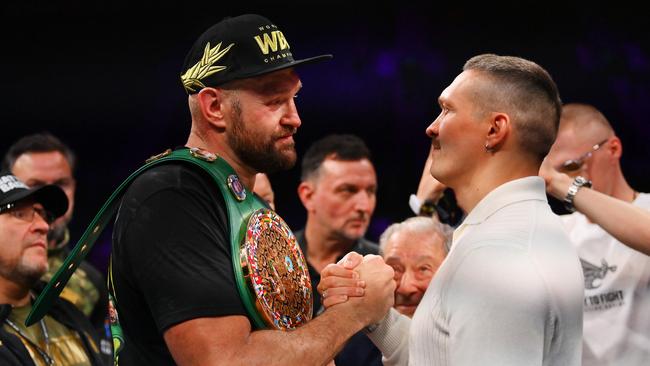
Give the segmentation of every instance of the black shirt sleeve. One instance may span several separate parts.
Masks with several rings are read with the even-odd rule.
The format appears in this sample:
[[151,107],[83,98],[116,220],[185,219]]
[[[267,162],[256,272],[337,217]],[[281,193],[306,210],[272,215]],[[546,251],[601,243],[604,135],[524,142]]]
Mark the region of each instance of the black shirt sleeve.
[[236,287],[233,273],[227,216],[223,197],[208,175],[193,167],[178,164],[155,168],[145,173],[135,181],[123,199],[116,223],[114,238],[114,278],[117,295],[118,309],[122,323],[146,325],[147,318],[151,319],[159,335],[171,326],[194,318],[231,315],[246,315]]

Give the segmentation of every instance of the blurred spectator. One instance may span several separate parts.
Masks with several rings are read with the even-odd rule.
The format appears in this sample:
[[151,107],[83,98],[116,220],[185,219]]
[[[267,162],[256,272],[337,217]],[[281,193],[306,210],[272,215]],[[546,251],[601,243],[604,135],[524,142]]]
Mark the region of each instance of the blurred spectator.
[[650,256],[650,194],[638,192],[627,183],[620,165],[623,146],[606,117],[593,106],[584,104],[568,104],[563,107],[558,136],[540,171],[547,183],[547,191],[553,196],[564,201],[571,214],[561,216],[580,258],[584,274],[583,365],[647,365],[650,359]]
[[[76,157],[73,151],[56,137],[48,133],[39,133],[23,137],[10,146],[3,160],[3,169],[9,170],[19,179],[32,188],[48,185],[58,185],[65,193],[69,203],[67,212],[52,223],[48,236],[48,258],[49,268],[43,277],[43,281],[49,281],[62,265],[69,252],[70,235],[68,226],[73,214],[76,183],[74,176],[76,164]],[[61,296],[75,305],[86,315],[97,330],[103,337],[101,344],[102,351],[108,358],[112,357],[110,335],[107,331],[106,324],[108,297],[104,276],[87,261],[83,261],[75,272],[62,292]]]
[[271,209],[275,210],[275,206],[274,199],[275,195],[268,177],[265,173],[257,173],[255,177],[255,182],[253,192],[257,194],[260,198],[268,204]]
[[452,229],[447,225],[441,224],[433,218],[419,216],[409,218],[402,222],[393,224],[386,229],[380,238],[380,249],[385,262],[394,269],[396,282],[395,301],[394,307],[402,314],[412,317],[426,290],[431,280],[447,255]]
[[[298,188],[298,195],[308,213],[305,228],[295,233],[308,263],[313,289],[315,290],[320,280],[320,271],[328,264],[336,262],[349,252],[354,251],[361,254],[379,254],[378,244],[366,240],[364,236],[375,208],[377,184],[375,169],[371,160],[371,155],[364,141],[354,135],[329,135],[313,143],[305,153],[302,162],[301,182]],[[320,293],[314,291],[314,308],[315,314],[321,305]]]
[[89,321],[80,310],[64,299],[58,298],[47,315],[36,325],[25,327],[25,321],[32,308],[32,301],[43,288],[44,284],[40,279],[47,270],[47,236],[49,225],[54,219],[63,215],[69,206],[65,193],[58,187],[50,185],[29,189],[25,184],[9,173],[0,173],[0,323],[0,365],[103,365],[99,352],[98,339]]
[[[329,135],[313,143],[306,152],[302,161],[301,182],[298,188],[298,194],[307,212],[307,218],[304,230],[294,232],[307,261],[314,295],[314,314],[316,315],[321,307],[321,295],[316,291],[320,278],[320,271],[328,264],[337,262],[346,254],[351,251],[363,254],[379,254],[379,245],[364,238],[367,229],[376,204],[377,179],[370,152],[364,141],[353,135]],[[367,359],[365,350],[375,348],[363,333],[358,333],[349,340],[335,360],[337,366],[356,365],[381,365],[381,355],[376,355],[371,359]]]
[[[380,238],[380,250],[386,263],[394,269],[396,285],[394,308],[404,315],[412,317],[428,286],[438,268],[442,263],[448,252],[447,244],[451,241],[451,227],[440,223],[434,218],[418,216],[409,218],[402,222],[393,224],[386,229]],[[355,363],[360,366],[382,365],[381,360],[381,351],[366,338],[353,337],[336,359],[349,364]]]

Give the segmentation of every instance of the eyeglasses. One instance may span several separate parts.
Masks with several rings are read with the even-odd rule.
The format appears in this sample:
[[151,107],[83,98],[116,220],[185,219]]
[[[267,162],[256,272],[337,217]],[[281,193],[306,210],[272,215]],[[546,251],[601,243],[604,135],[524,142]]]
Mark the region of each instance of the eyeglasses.
[[33,222],[35,214],[38,214],[48,225],[52,223],[55,219],[54,215],[53,215],[42,207],[37,207],[33,204],[26,204],[16,205],[16,203],[10,203],[0,207],[0,214],[7,213],[12,216],[26,222]]
[[605,143],[609,141],[609,138],[608,138],[592,146],[591,150],[585,153],[576,159],[567,160],[561,164],[558,168],[559,171],[566,173],[578,171],[583,166],[586,159],[590,158],[593,154],[595,152],[602,147]]

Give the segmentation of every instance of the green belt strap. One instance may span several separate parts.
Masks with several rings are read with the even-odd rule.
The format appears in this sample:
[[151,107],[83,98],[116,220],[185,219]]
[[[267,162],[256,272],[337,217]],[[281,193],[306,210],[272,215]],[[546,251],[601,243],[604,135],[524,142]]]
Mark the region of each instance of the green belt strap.
[[154,166],[172,161],[192,164],[201,168],[208,172],[220,190],[226,203],[230,230],[230,237],[232,253],[232,262],[238,291],[255,328],[260,329],[267,327],[256,309],[254,297],[246,284],[240,261],[240,246],[246,233],[246,225],[243,225],[255,210],[266,207],[253,193],[247,194],[243,200],[236,199],[235,194],[229,187],[227,181],[230,176],[236,176],[235,172],[227,162],[221,158],[211,159],[200,150],[192,149],[180,149],[173,152],[169,150],[151,159],[143,166],[130,175],[112,194],[100,210],[57,272],[48,283],[36,300],[32,309],[26,320],[26,325],[29,326],[37,322],[46,314],[69,280],[71,276],[90,251],[101,233],[117,211],[123,195],[126,189],[135,178],[145,171]]

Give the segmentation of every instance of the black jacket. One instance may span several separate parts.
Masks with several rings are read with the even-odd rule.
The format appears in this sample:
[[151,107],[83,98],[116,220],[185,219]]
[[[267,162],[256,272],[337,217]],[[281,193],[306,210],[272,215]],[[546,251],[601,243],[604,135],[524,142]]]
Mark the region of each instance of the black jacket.
[[[92,365],[100,366],[105,365],[99,352],[99,339],[95,332],[94,328],[84,314],[71,303],[59,297],[47,314],[68,328],[76,331],[80,336],[80,338]],[[0,365],[4,366],[17,365],[35,365],[29,353],[18,336],[5,330],[4,324],[12,309],[12,306],[7,304],[0,304]],[[38,294],[43,290],[45,283],[41,282],[35,286],[33,290]]]

